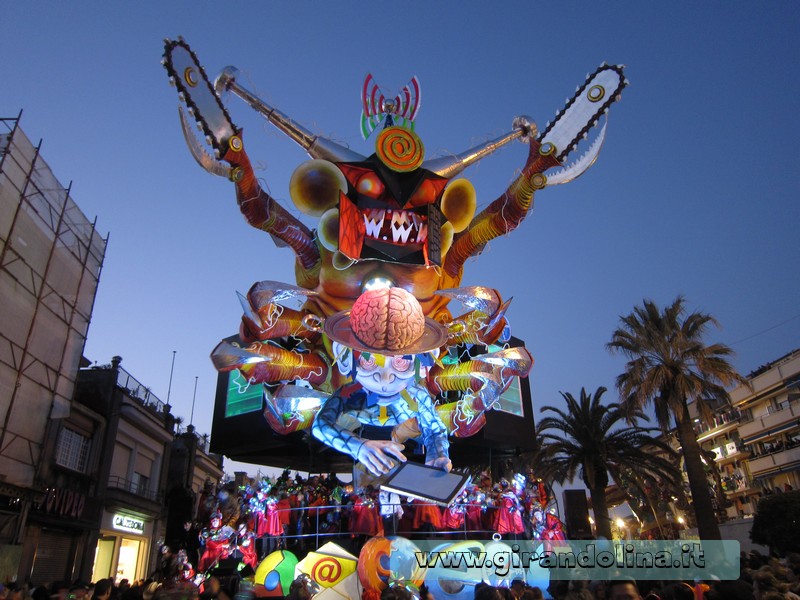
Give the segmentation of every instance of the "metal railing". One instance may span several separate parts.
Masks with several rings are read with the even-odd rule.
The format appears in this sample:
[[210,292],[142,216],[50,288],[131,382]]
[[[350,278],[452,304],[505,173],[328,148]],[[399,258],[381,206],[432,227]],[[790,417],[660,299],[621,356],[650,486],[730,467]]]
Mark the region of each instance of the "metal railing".
[[126,390],[130,397],[140,402],[145,406],[153,409],[158,412],[164,412],[165,403],[160,400],[148,387],[143,385],[133,376],[120,366],[118,370],[117,385]]
[[148,484],[142,484],[117,476],[110,476],[108,482],[108,488],[122,490],[151,501],[157,502],[161,500],[161,495],[155,490],[151,490]]
[[701,436],[713,430],[729,424],[748,422],[752,419],[747,411],[731,410],[716,415],[711,423],[701,422],[695,425],[694,429],[697,436]]
[[[355,536],[369,536],[378,534],[363,530],[355,530],[348,524],[355,508],[352,504],[338,505],[310,506],[277,510],[278,516],[284,515],[283,520],[290,522],[284,526],[284,532],[277,535],[264,535],[259,537],[269,540],[284,548],[294,544],[302,544],[313,539],[316,547],[320,547],[320,541],[341,540],[351,540]],[[491,527],[495,520],[496,511],[509,509],[498,506],[487,506],[481,510],[480,518],[481,528],[469,528],[467,517],[458,528],[443,528],[424,527],[416,529],[406,527],[408,519],[400,518],[394,513],[385,518],[380,517],[380,507],[396,508],[398,504],[381,504],[376,502],[373,508],[362,507],[362,510],[374,511],[375,527],[383,531],[385,535],[396,535],[413,539],[428,539],[432,536],[445,539],[491,539],[497,531]],[[507,534],[503,537],[514,539],[525,539],[531,532],[531,526],[526,524],[529,516],[523,511],[521,515],[525,532],[517,534]],[[329,523],[328,513],[339,513],[335,523]],[[400,504],[405,512],[416,505]],[[440,507],[443,522],[445,509]],[[235,542],[236,535],[232,535],[231,541]]]

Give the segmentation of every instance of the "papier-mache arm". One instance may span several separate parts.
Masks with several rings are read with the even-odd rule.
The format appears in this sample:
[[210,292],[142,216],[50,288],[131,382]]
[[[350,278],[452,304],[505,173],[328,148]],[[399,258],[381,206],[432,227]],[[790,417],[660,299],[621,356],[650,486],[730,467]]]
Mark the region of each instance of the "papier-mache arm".
[[443,457],[449,457],[449,442],[447,430],[435,409],[431,396],[426,390],[416,385],[407,389],[417,403],[417,417],[421,435],[421,440],[426,449],[426,462]]
[[352,394],[348,398],[343,397],[343,388],[341,388],[324,402],[315,418],[312,428],[312,435],[318,440],[340,452],[347,454],[357,461],[358,457],[358,452],[366,440],[337,424],[339,417],[346,412],[361,410],[365,402],[365,394],[361,393]]

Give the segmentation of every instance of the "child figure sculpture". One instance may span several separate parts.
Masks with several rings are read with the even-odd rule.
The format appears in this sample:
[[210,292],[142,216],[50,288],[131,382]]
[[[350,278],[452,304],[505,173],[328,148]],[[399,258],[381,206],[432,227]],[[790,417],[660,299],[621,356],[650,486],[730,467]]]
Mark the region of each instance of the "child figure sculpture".
[[[402,288],[393,287],[364,292],[355,302],[351,311],[338,313],[327,319],[324,326],[325,333],[333,342],[333,353],[342,374],[350,376],[355,381],[340,388],[324,402],[314,421],[312,432],[315,437],[327,445],[354,458],[375,476],[386,473],[398,462],[405,462],[403,442],[414,437],[426,448],[426,464],[450,471],[448,431],[435,410],[432,398],[421,379],[433,362],[435,352],[447,342],[447,331],[442,325],[424,316],[421,306],[414,296]],[[347,416],[352,426],[345,426],[343,416]]]

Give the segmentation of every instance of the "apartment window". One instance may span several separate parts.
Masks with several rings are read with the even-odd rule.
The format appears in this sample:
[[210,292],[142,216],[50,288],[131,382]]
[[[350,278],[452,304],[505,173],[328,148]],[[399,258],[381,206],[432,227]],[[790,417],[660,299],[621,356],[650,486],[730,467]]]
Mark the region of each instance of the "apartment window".
[[131,491],[135,493],[143,494],[147,494],[149,490],[149,477],[135,471],[133,475],[132,482]]
[[57,442],[56,457],[56,464],[82,473],[86,472],[89,451],[90,439],[87,437],[65,427],[61,429]]

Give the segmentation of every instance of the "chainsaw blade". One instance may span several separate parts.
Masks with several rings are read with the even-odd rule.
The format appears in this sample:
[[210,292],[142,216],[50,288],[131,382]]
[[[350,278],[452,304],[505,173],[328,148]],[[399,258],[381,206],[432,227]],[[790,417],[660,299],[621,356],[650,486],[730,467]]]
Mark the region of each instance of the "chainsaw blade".
[[624,76],[622,66],[604,64],[591,74],[555,118],[537,138],[544,151],[553,152],[561,163],[575,147],[581,139],[585,137],[598,120],[619,97],[622,90],[628,83]]
[[179,93],[179,97],[186,105],[206,136],[207,140],[220,156],[224,156],[227,151],[230,138],[234,136],[238,130],[215,91],[197,57],[185,41],[179,37],[178,41],[166,40],[163,64]]

